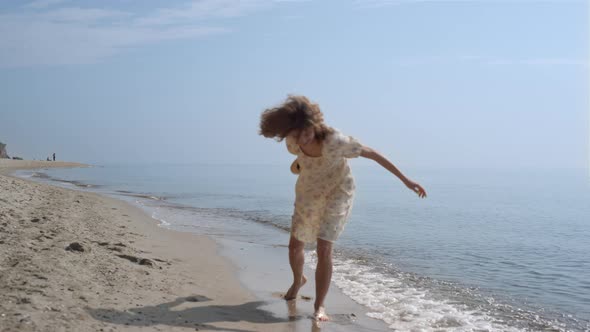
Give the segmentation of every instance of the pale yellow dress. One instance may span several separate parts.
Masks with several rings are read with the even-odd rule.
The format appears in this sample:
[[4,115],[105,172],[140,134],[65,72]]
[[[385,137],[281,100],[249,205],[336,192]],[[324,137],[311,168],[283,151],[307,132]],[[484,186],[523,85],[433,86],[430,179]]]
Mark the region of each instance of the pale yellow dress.
[[335,129],[334,132],[327,135],[322,147],[322,156],[318,157],[307,156],[296,143],[296,139],[289,137],[285,140],[290,153],[297,155],[297,161],[300,167],[300,171],[296,186],[296,197],[294,211],[292,218],[291,233],[295,238],[306,243],[315,242],[318,238],[332,242],[336,241],[342,232],[352,208],[355,188],[355,183],[346,158],[355,158],[361,155],[362,145],[353,137],[344,135]]

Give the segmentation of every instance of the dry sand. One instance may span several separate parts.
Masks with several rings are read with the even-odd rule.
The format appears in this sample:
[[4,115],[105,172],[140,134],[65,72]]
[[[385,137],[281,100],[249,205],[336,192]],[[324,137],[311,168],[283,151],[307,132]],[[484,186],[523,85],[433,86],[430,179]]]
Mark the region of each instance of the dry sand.
[[[283,331],[311,331],[321,330],[307,318],[290,319],[288,315],[278,316],[259,308],[266,304],[242,286],[233,265],[218,254],[217,244],[209,237],[163,229],[141,210],[122,201],[92,193],[70,190],[24,180],[6,175],[14,169],[48,167],[79,167],[84,165],[72,163],[0,160],[0,177],[0,331]],[[325,325],[321,331],[355,331],[359,327]]]
[[[74,191],[0,175],[0,331],[79,331],[156,330],[160,331],[213,330],[258,331],[272,327],[255,326],[256,321],[270,322],[272,318],[257,310],[252,296],[240,286],[228,263],[217,255],[215,243],[206,237],[162,229],[142,211],[124,202],[90,193]],[[23,162],[9,163],[2,161],[2,168],[47,167],[48,162]],[[74,242],[79,243],[84,251],[66,250]],[[49,166],[79,166],[79,164],[51,162]],[[232,316],[240,316],[239,323],[233,322]]]

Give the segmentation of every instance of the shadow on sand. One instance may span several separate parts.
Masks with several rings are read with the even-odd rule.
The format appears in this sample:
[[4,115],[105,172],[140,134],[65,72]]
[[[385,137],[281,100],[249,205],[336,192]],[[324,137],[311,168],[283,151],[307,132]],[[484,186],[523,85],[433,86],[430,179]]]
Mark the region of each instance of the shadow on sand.
[[[266,303],[262,301],[254,301],[236,305],[202,305],[203,302],[207,302],[212,300],[204,296],[198,296],[180,297],[173,301],[152,306],[136,307],[121,311],[112,309],[96,308],[86,308],[87,312],[95,319],[109,323],[132,326],[143,326],[164,325],[223,331],[250,332],[242,329],[220,328],[208,324],[222,322],[238,322],[242,321],[262,324],[288,322],[293,320],[293,317],[284,319],[278,318],[266,311],[257,308]],[[173,308],[187,302],[191,307],[175,310]]]

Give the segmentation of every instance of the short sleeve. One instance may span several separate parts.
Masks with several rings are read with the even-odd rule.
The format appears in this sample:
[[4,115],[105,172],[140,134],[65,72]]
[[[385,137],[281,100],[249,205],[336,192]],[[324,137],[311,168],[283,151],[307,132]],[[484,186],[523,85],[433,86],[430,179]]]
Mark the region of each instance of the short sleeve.
[[355,158],[359,157],[362,151],[363,145],[355,138],[351,136],[343,135],[339,135],[337,142],[337,150],[339,154],[347,158]]
[[295,138],[294,138],[291,136],[287,136],[285,140],[287,147],[288,151],[292,154],[297,155],[299,150],[298,146],[296,143]]

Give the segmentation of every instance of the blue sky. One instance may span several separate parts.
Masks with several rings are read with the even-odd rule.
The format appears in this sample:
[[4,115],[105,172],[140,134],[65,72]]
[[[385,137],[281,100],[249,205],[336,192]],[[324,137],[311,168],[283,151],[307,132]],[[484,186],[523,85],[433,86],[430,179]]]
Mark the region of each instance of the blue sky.
[[260,112],[281,102],[290,93],[306,95],[320,104],[328,123],[386,154],[398,166],[428,168],[588,168],[589,159],[589,6],[587,1],[466,0],[462,1],[410,0],[273,1],[267,0],[236,1],[224,0],[178,1],[79,1],[57,0],[21,1],[3,0],[0,5],[0,141],[7,143],[10,154],[42,160],[55,151],[59,159],[96,163],[109,162],[159,162],[275,164],[289,162],[284,146],[256,135]]

